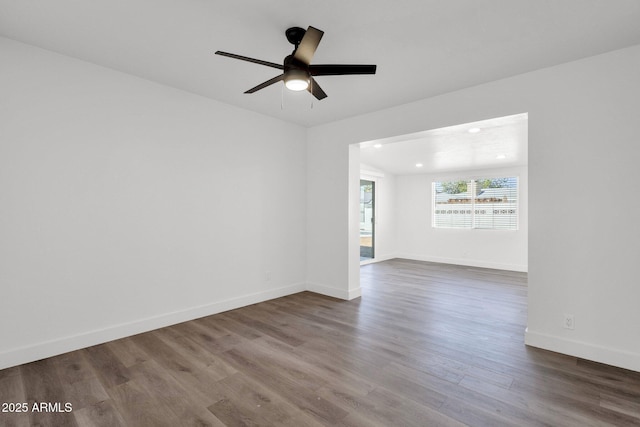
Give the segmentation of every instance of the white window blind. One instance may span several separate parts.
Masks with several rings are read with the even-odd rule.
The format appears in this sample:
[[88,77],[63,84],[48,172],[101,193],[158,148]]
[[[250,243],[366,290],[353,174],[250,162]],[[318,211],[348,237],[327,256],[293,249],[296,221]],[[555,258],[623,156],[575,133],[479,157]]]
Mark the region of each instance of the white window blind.
[[434,228],[493,229],[517,230],[518,224],[518,177],[499,177],[497,178],[484,178],[469,180],[438,181],[432,183],[433,206],[432,213],[433,220],[432,224]]

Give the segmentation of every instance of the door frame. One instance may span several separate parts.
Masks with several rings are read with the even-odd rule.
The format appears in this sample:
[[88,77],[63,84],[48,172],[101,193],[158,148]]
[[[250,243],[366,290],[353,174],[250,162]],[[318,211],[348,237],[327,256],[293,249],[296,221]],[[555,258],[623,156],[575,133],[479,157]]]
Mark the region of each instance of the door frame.
[[371,258],[363,260],[361,256],[360,263],[362,265],[375,261],[376,252],[375,248],[376,232],[378,204],[378,183],[376,177],[372,176],[368,174],[360,174],[359,184],[363,181],[368,181],[373,183],[372,199],[373,201],[372,224],[372,241]]

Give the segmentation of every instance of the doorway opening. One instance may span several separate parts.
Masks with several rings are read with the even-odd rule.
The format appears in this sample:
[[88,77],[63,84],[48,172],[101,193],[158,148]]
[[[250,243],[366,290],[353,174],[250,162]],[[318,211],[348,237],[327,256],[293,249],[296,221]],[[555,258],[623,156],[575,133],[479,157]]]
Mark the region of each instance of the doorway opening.
[[[360,265],[395,258],[400,258],[515,271],[527,271],[528,211],[528,113],[510,115],[360,143],[358,155],[360,173],[357,178],[355,169],[350,175],[353,198],[352,216],[356,215],[356,178],[360,186],[359,226]],[[355,258],[355,217],[352,226],[352,251]],[[375,207],[371,217],[367,216],[366,208],[369,204]],[[508,226],[501,223],[503,219],[511,221]],[[369,235],[373,236],[369,245]]]

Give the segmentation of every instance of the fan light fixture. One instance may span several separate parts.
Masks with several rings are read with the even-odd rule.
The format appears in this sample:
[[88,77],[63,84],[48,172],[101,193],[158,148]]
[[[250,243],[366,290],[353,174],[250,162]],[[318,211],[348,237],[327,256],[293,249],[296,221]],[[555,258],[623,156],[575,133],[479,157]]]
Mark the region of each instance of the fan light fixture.
[[262,65],[281,70],[282,73],[244,92],[246,93],[254,93],[283,80],[288,89],[294,91],[308,91],[318,100],[325,99],[327,95],[313,77],[320,76],[329,76],[371,74],[376,74],[376,65],[344,64],[310,64],[324,32],[310,25],[306,30],[300,27],[289,27],[285,32],[287,40],[295,46],[294,51],[289,55],[285,57],[281,64],[216,50],[215,54]]
[[296,69],[290,69],[285,75],[284,79],[285,85],[289,90],[296,91],[301,91],[306,90],[309,86],[309,76],[304,70]]

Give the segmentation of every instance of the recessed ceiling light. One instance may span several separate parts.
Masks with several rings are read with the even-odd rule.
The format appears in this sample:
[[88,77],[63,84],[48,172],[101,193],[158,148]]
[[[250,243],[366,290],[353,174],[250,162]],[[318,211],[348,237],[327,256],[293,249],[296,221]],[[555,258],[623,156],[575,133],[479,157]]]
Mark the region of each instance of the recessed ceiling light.
[[421,163],[418,163],[417,162],[416,167],[420,168],[423,167],[423,164]]
[[496,157],[496,159],[505,159],[506,157],[506,155],[504,154],[498,154]]
[[473,127],[468,130],[469,133],[477,133],[481,131],[481,129],[477,127]]
[[378,143],[379,144],[375,144],[374,147],[375,148],[381,148],[382,146],[382,144]]

